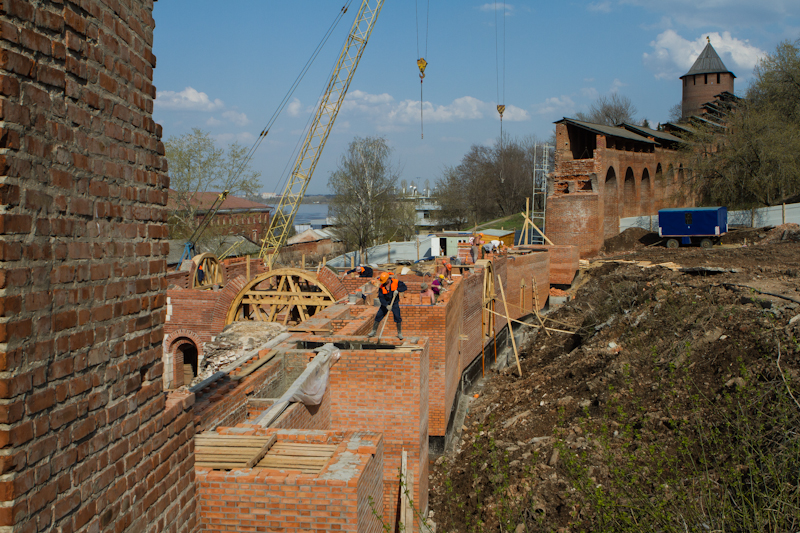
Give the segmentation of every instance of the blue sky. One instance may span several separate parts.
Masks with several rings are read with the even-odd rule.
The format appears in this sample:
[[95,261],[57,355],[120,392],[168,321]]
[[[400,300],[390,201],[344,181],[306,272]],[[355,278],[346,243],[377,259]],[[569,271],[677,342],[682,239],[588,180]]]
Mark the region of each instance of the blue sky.
[[[309,188],[310,193],[326,193],[329,176],[354,136],[382,135],[387,138],[402,179],[419,184],[439,178],[444,168],[457,164],[473,144],[493,144],[501,132],[496,103],[506,104],[502,130],[511,137],[546,139],[554,129],[552,122],[586,109],[598,96],[616,91],[632,99],[639,116],[654,124],[667,120],[669,109],[681,100],[680,76],[688,70],[709,37],[728,69],[736,73],[736,93],[744,93],[759,57],[772,52],[780,41],[800,39],[800,0],[621,0],[485,3],[460,0],[386,1]],[[209,132],[222,148],[234,140],[251,147],[346,0],[255,1],[160,0],[155,3],[154,53],[157,57],[154,119],[163,126],[164,138],[179,136],[197,127]],[[281,192],[282,178],[294,162],[292,157],[361,2],[355,1],[252,160],[252,168],[262,172],[263,192]],[[420,139],[420,85],[416,64],[418,51],[429,62],[424,83],[424,139]]]

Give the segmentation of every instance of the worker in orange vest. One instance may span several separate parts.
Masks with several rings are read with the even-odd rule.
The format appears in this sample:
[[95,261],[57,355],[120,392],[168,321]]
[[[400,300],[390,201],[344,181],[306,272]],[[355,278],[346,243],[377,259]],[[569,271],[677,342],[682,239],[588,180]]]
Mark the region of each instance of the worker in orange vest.
[[397,337],[402,340],[403,338],[401,326],[402,320],[399,305],[399,293],[407,290],[406,284],[394,278],[387,272],[382,272],[379,277],[378,297],[381,305],[377,313],[374,321],[372,330],[367,336],[372,337],[376,335],[379,324],[388,312],[388,307],[391,306],[393,316],[397,330]]

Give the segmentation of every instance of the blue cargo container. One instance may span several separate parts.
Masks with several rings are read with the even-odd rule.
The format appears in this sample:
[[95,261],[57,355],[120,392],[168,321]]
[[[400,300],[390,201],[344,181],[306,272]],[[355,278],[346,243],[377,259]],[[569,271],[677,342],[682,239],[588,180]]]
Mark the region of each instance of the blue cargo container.
[[659,210],[659,236],[668,238],[666,247],[677,248],[682,244],[687,245],[698,242],[703,248],[709,248],[719,241],[721,236],[727,233],[727,207],[704,207],[702,208],[672,208]]

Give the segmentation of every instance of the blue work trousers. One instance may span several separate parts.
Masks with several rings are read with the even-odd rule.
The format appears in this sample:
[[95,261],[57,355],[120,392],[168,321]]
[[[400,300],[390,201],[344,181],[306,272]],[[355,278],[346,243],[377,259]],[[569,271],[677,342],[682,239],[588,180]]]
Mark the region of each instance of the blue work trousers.
[[[399,306],[399,302],[400,298],[398,296],[392,305],[392,312],[395,323],[400,324],[402,320]],[[388,312],[388,305],[381,302],[381,305],[377,314],[375,318],[375,322],[378,323],[385,317]]]

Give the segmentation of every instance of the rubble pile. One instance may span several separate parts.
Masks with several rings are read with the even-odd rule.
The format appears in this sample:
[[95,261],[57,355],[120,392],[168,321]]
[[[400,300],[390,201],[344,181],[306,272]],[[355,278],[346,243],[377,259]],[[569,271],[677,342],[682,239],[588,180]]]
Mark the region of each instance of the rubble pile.
[[193,385],[202,381],[250,352],[254,352],[284,331],[285,327],[276,323],[252,321],[235,322],[225,327],[222,332],[211,341],[203,344],[203,355],[200,361],[198,375],[192,383]]

